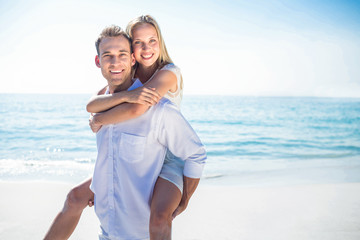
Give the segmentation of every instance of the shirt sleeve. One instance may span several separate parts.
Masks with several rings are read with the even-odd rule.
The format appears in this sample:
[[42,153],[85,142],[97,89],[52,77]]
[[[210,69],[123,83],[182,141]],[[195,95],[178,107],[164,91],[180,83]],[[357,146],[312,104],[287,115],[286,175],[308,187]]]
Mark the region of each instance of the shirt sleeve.
[[205,163],[207,158],[205,148],[198,136],[195,132],[191,126],[183,116],[176,108],[173,104],[167,101],[164,105],[162,113],[160,118],[159,137],[159,142],[165,146],[176,156],[181,159],[185,161],[184,172],[184,176],[191,178],[200,178],[202,174]]

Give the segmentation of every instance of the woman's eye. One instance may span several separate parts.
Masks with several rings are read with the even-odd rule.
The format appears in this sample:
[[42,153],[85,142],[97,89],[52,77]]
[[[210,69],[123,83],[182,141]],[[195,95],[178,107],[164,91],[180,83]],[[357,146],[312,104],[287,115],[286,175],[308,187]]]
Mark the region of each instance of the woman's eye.
[[134,44],[140,44],[140,41],[135,41]]
[[151,43],[153,43],[157,41],[155,39],[151,39],[150,42]]

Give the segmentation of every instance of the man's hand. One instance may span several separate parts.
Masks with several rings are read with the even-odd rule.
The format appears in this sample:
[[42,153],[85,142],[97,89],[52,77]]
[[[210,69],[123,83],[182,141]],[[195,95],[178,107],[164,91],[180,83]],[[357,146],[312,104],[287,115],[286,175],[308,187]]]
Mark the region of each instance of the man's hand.
[[90,116],[89,121],[89,125],[91,129],[94,133],[97,133],[100,129],[103,126],[100,124],[96,123],[95,118],[94,120],[95,115],[92,113]]
[[186,202],[182,200],[184,199],[182,199],[178,207],[177,207],[172,215],[172,220],[174,220],[174,218],[180,214],[187,208],[188,202],[188,201]]
[[190,199],[197,187],[199,183],[200,179],[189,178],[189,177],[184,176],[183,189],[182,198],[179,205],[175,210],[172,216],[172,220],[173,219],[178,215],[184,211],[187,207]]
[[142,104],[150,106],[155,105],[161,98],[160,94],[154,89],[156,88],[140,87],[139,88],[129,91],[126,92],[126,102]]

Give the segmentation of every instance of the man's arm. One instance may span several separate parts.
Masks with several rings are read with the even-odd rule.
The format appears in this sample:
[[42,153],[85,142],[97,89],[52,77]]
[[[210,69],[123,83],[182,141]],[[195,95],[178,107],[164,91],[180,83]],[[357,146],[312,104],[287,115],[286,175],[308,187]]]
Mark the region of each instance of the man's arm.
[[[128,103],[123,103],[112,108],[105,112],[97,114],[94,116],[92,121],[96,124],[100,125],[113,124],[135,118],[140,116],[146,112],[150,106],[150,104]],[[161,71],[157,72],[153,79],[143,86],[149,89],[155,89],[158,94],[158,100],[166,94],[173,86],[177,84],[176,76],[173,72],[166,70]],[[116,103],[115,99],[113,103]]]

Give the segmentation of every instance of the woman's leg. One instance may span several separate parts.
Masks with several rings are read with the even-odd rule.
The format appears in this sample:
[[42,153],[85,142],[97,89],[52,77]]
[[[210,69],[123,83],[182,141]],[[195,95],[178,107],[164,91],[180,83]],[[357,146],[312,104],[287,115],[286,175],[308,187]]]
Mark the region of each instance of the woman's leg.
[[158,177],[157,181],[154,188],[153,196],[151,204],[150,229],[150,240],[167,240],[171,238],[172,214],[179,205],[182,196],[179,188],[172,183],[160,177]]
[[94,196],[93,192],[90,190],[91,178],[84,182],[74,188],[68,193],[64,206],[62,210],[56,217],[53,222],[44,239],[47,240],[62,240],[68,239],[75,229],[77,225],[83,210],[89,203],[89,200],[93,202]]

